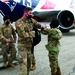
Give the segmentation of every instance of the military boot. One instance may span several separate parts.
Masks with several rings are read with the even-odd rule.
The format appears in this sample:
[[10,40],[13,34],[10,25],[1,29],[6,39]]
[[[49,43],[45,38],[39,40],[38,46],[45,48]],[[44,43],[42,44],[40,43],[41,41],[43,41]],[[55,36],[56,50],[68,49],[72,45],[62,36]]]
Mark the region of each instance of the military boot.
[[5,61],[3,65],[5,67],[7,67],[7,63]]
[[29,69],[32,70],[36,69],[36,65],[35,64]]
[[51,70],[51,75],[56,75],[56,71],[54,74],[54,70]]
[[56,75],[56,73],[52,73],[51,75]]
[[57,70],[56,75],[61,75],[61,73],[60,68],[57,68]]
[[11,62],[9,60],[8,65],[10,65],[11,67],[15,67],[15,65]]

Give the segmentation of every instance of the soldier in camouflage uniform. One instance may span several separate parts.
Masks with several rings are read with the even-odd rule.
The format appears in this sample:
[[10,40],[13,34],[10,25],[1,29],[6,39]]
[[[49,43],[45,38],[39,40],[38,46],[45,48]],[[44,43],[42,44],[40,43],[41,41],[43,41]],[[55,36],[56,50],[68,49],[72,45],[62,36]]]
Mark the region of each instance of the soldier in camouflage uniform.
[[46,29],[48,28],[42,29],[42,33],[46,35],[48,35],[48,44],[44,46],[46,47],[46,48],[49,52],[48,57],[49,55],[49,59],[51,70],[51,75],[61,75],[60,66],[59,68],[58,60],[58,56],[60,48],[60,44],[59,40],[61,39],[62,35],[61,31],[57,28],[59,24],[59,21],[56,19],[52,19],[50,26],[51,26],[51,29]]
[[20,65],[21,75],[29,75],[29,73],[31,65],[31,56],[32,58],[31,50],[33,41],[33,37],[35,37],[35,31],[31,30],[33,29],[33,25],[38,28],[42,28],[40,27],[44,28],[44,25],[41,26],[37,21],[31,18],[32,16],[32,9],[30,7],[26,7],[24,10],[24,14],[23,17],[16,21],[15,26],[16,26],[16,30],[18,33],[18,61]]
[[32,66],[31,66],[30,70],[32,70],[36,69],[36,62],[34,54],[34,48],[33,51],[31,62]]
[[[0,30],[1,30],[0,33],[2,46],[2,52],[3,56],[4,64],[3,64],[5,68],[7,65],[7,63],[6,63],[8,60],[8,53],[10,50],[11,54],[12,55],[10,55],[8,64],[12,67],[14,67],[14,64],[11,62],[15,59],[16,55],[16,50],[14,44],[15,42],[16,44],[16,35],[14,29],[10,23],[10,19],[9,16],[5,15],[7,16],[4,16],[3,21],[4,19],[4,24],[1,25]],[[13,38],[12,37],[13,34]],[[14,38],[14,40],[12,39]],[[10,39],[10,40],[9,41],[9,39]]]

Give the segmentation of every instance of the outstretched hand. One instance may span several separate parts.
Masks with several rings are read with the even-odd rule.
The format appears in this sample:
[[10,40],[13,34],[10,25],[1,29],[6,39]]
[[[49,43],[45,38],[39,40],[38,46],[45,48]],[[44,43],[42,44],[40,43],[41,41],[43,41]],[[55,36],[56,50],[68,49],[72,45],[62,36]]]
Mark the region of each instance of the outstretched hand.
[[46,28],[46,26],[45,25],[41,25],[41,28]]

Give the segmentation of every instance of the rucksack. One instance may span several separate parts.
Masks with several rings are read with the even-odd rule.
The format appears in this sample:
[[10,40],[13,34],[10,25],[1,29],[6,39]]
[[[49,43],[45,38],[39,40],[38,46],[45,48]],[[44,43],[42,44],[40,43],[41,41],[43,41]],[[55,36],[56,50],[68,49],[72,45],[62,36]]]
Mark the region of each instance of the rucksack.
[[35,32],[35,38],[34,36],[33,41],[31,51],[32,55],[34,52],[33,53],[34,50],[34,46],[35,46],[40,43],[41,39],[41,33],[37,28],[33,27],[33,29]]
[[33,29],[35,32],[35,37],[33,39],[33,45],[35,46],[40,43],[41,39],[41,32],[35,27],[33,27]]
[[[33,31],[35,31],[35,37],[33,39],[33,46],[36,46],[41,40],[41,33],[33,24]],[[31,23],[33,23],[31,18],[30,24]]]

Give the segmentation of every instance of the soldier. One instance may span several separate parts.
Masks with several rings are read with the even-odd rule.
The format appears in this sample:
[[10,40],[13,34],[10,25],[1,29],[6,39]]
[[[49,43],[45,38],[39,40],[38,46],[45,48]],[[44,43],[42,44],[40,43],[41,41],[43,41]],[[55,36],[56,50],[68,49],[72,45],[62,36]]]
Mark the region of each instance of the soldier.
[[29,73],[31,65],[31,56],[32,58],[31,50],[33,41],[33,37],[35,37],[35,31],[33,31],[33,26],[37,27],[38,28],[42,28],[40,27],[45,28],[45,27],[43,24],[42,26],[35,20],[31,18],[32,16],[32,9],[30,7],[26,7],[24,10],[24,12],[23,17],[16,21],[15,25],[16,27],[16,29],[18,33],[18,61],[20,65],[21,75],[29,75]]
[[48,35],[48,44],[44,46],[46,47],[46,48],[49,52],[48,57],[49,55],[49,59],[51,70],[51,75],[61,75],[61,73],[60,68],[58,64],[58,56],[60,47],[60,43],[59,40],[61,39],[62,35],[61,31],[58,29],[59,23],[60,22],[56,19],[52,19],[51,22],[50,27],[52,28],[50,29],[46,29],[48,28],[42,29],[42,31],[41,32],[46,35]]
[[[13,63],[11,62],[15,59],[16,55],[16,50],[14,44],[15,42],[16,44],[16,35],[13,27],[10,23],[10,19],[9,16],[5,15],[7,16],[4,16],[3,21],[4,19],[4,24],[1,25],[0,29],[0,33],[2,46],[2,51],[4,63],[4,65],[3,63],[4,67],[7,67],[8,55],[9,50],[11,53],[11,55],[10,55],[8,64],[12,67],[15,67]],[[12,37],[13,34],[13,38]],[[14,38],[14,40],[12,39]]]

